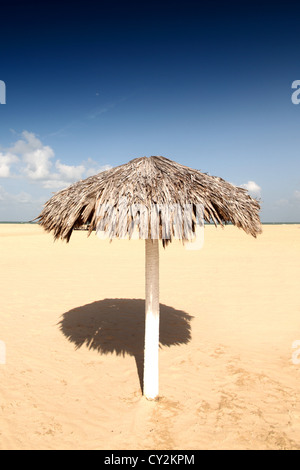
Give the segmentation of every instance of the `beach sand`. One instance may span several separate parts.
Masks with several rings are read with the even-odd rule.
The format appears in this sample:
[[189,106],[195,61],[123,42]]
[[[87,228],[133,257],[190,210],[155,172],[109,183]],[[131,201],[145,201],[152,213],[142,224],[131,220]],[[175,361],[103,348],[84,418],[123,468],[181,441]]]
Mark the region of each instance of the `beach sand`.
[[144,313],[144,241],[115,240],[111,244],[83,231],[74,231],[70,243],[56,242],[37,225],[0,225],[1,294],[0,305],[0,340],[6,348],[6,364],[0,364],[0,449],[103,449],[107,450],[158,449],[178,450],[199,449],[300,449],[300,364],[293,343],[300,338],[300,225],[264,225],[262,234],[256,240],[235,227],[217,228],[206,225],[204,247],[198,251],[188,251],[177,241],[160,251],[161,345],[160,354],[160,397],[158,401],[147,401],[141,394],[141,376],[143,356]]

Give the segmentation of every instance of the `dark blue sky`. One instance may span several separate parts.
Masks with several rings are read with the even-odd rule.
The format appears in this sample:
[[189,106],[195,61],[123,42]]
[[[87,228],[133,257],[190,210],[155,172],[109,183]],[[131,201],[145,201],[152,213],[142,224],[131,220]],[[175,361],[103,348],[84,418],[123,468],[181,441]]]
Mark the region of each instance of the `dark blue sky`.
[[295,2],[151,2],[139,5],[131,2],[109,1],[73,3],[19,2],[12,0],[1,4],[0,57],[0,80],[5,81],[7,89],[6,104],[0,106],[0,220],[32,218],[52,192],[67,184],[107,165],[115,166],[138,156],[162,155],[187,165],[224,178],[237,185],[247,185],[254,195],[262,198],[262,220],[267,221],[300,221],[300,166],[299,151],[300,107],[291,102],[291,83],[300,78],[300,19]]

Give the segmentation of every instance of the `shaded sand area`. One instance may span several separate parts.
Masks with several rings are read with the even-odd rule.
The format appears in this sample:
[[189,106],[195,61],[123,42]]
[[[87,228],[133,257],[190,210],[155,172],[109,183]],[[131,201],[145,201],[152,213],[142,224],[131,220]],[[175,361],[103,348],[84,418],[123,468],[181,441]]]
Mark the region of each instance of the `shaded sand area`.
[[37,225],[0,225],[0,282],[1,288],[0,311],[0,340],[6,344],[6,364],[0,364],[0,449],[300,449],[300,365],[292,362],[293,342],[300,339],[300,225],[264,226],[262,235],[254,239],[235,227],[229,226],[224,229],[206,226],[204,248],[199,251],[187,251],[177,241],[164,250],[160,248],[161,324],[160,375],[160,400],[154,403],[141,397],[141,376],[143,356],[144,316],[144,243],[137,241],[100,241],[96,235],[86,238],[86,232],[75,231],[69,244],[56,242]]

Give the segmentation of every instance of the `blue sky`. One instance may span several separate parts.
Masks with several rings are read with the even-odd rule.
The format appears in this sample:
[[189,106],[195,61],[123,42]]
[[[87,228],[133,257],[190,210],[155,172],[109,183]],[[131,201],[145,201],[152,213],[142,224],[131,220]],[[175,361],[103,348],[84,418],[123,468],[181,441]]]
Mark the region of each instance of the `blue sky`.
[[1,3],[0,60],[0,79],[6,83],[6,104],[0,104],[0,220],[30,220],[38,215],[44,202],[56,191],[81,178],[140,156],[161,155],[248,188],[251,194],[262,201],[261,221],[300,222],[300,160],[299,156],[300,106],[292,103],[292,82],[300,79],[300,18],[293,2],[201,2],[197,1],[140,3],[111,1],[72,3],[63,1],[59,5],[43,2],[9,0]]

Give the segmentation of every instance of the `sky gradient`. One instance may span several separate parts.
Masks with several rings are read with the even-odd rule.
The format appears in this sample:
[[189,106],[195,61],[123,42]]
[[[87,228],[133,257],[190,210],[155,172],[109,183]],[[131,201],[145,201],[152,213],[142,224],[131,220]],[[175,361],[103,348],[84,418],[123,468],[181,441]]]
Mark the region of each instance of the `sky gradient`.
[[161,155],[248,188],[251,195],[261,199],[261,218],[263,222],[300,222],[300,160],[299,156],[300,106],[292,103],[292,83],[300,78],[300,20],[294,2],[201,2],[197,1],[137,3],[113,1],[51,4],[46,2],[18,1],[1,2],[0,59],[0,79],[6,83],[6,104],[0,104],[0,221],[26,221],[38,216],[44,202],[56,191],[82,178],[140,156]]

